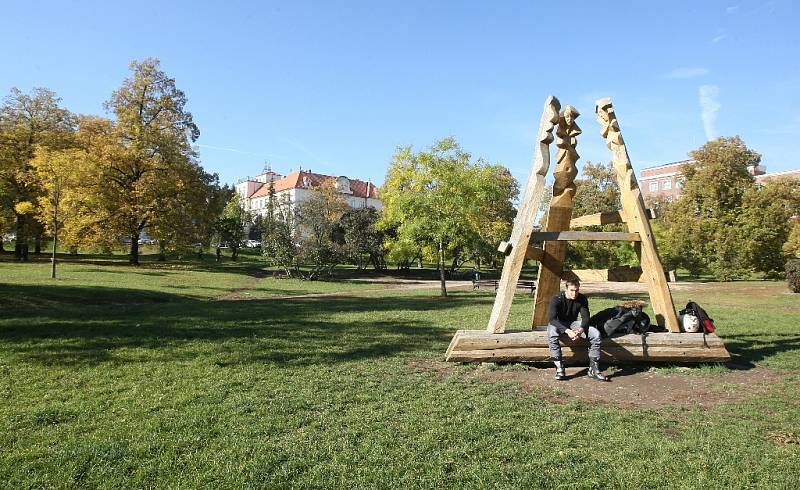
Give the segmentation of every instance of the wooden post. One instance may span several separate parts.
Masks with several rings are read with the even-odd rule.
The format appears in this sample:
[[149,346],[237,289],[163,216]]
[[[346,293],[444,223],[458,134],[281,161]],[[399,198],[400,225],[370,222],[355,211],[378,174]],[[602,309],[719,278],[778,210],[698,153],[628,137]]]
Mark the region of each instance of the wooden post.
[[[557,165],[554,174],[553,196],[551,200],[545,232],[568,231],[572,217],[573,201],[576,189],[574,182],[577,173],[576,162],[580,158],[575,148],[577,141],[577,136],[582,132],[574,120],[581,114],[573,107],[569,105],[561,112],[556,133],[558,141]],[[551,260],[543,261],[540,266],[534,302],[533,327],[547,324],[548,304],[552,296],[559,291],[562,271],[568,244],[563,241],[549,241],[544,243],[544,252]]]
[[546,99],[541,120],[531,168],[517,215],[515,219],[510,240],[501,244],[499,250],[506,255],[496,297],[486,331],[490,333],[504,333],[520,273],[526,259],[526,255],[537,211],[541,202],[545,185],[545,178],[550,166],[549,144],[553,141],[552,131],[559,118],[560,103],[555,97],[551,96]]
[[612,152],[612,160],[616,173],[621,196],[622,213],[630,232],[639,233],[641,241],[639,254],[643,272],[658,325],[665,326],[670,332],[680,332],[674,305],[657,249],[642,196],[632,168],[630,160],[610,98],[603,98],[596,102],[597,121],[602,125],[601,135],[607,140],[607,146]]

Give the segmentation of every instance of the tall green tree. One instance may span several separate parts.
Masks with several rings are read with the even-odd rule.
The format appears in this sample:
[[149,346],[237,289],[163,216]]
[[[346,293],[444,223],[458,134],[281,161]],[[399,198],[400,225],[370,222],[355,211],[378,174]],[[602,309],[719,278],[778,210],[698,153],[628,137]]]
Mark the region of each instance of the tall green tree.
[[357,209],[352,209],[345,212],[340,221],[343,233],[345,252],[359,269],[366,268],[365,260],[372,264],[376,270],[385,268],[384,232],[376,227],[381,214],[373,206]]
[[729,280],[746,275],[751,268],[743,245],[746,240],[746,231],[740,226],[746,192],[754,187],[754,179],[747,168],[759,163],[760,155],[747,147],[738,136],[716,138],[689,154],[693,160],[681,167],[682,196],[669,207],[662,221],[665,227],[663,254],[668,267],[683,267],[696,274],[704,270],[709,271],[719,280]]
[[43,230],[35,219],[34,204],[42,192],[30,166],[37,146],[58,149],[66,148],[72,145],[72,134],[75,128],[75,117],[67,110],[60,105],[61,99],[53,92],[44,88],[34,88],[30,94],[26,94],[13,87],[0,108],[0,180],[3,191],[0,195],[0,214],[13,216],[13,230],[16,236],[15,252],[18,258],[24,259],[22,251],[30,238],[39,236]]
[[183,198],[174,194],[174,186],[181,176],[196,165],[194,152],[191,145],[199,136],[199,131],[186,107],[187,99],[185,95],[162,69],[158,60],[149,58],[140,62],[134,61],[129,65],[132,73],[112,95],[104,106],[115,115],[114,132],[120,144],[112,158],[108,158],[103,171],[110,190],[107,201],[113,221],[109,223],[110,231],[130,238],[130,262],[138,265],[138,244],[141,233],[163,217],[159,216],[165,209],[165,201]]
[[747,189],[743,197],[743,204],[738,225],[743,240],[741,244],[743,254],[751,270],[763,273],[770,277],[776,277],[783,273],[789,255],[784,247],[788,240],[794,224],[791,219],[800,215],[800,180],[790,178],[769,180],[763,185],[758,185]]
[[456,255],[483,237],[481,227],[488,220],[492,222],[499,220],[504,222],[502,231],[511,230],[511,202],[518,192],[516,182],[507,172],[502,180],[484,177],[498,174],[499,168],[487,170],[487,166],[482,160],[472,161],[471,155],[463,151],[453,138],[446,138],[436,143],[427,151],[413,152],[411,147],[402,147],[397,150],[391,162],[386,181],[381,192],[384,207],[381,225],[386,228],[396,229],[397,238],[394,243],[415,244],[421,249],[429,247],[436,251],[442,295],[447,297],[445,265],[446,254]]

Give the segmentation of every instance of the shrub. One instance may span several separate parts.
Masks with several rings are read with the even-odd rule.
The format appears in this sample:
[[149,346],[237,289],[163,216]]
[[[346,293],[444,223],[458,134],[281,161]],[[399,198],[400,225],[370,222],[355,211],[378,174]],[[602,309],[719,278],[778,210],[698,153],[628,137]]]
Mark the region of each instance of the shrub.
[[796,293],[800,292],[800,259],[791,259],[786,262],[785,268],[786,272],[786,277],[787,281],[790,291]]

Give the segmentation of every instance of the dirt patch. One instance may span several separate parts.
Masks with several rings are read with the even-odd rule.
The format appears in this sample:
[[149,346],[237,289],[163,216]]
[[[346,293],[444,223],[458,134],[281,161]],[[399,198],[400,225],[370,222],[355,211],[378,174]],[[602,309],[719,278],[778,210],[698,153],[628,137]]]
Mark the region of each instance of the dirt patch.
[[490,382],[509,381],[516,383],[526,392],[536,392],[553,403],[567,403],[571,401],[580,401],[632,408],[655,408],[667,406],[692,407],[710,407],[722,403],[730,403],[766,392],[771,385],[786,376],[771,370],[759,367],[743,370],[731,369],[724,373],[713,373],[706,375],[692,373],[690,368],[684,368],[686,373],[663,372],[645,367],[610,367],[603,372],[611,378],[611,382],[599,382],[586,377],[587,367],[567,367],[567,381],[555,381],[553,367],[518,365],[498,366],[490,365],[472,365],[462,366],[441,361],[415,362],[414,367],[419,370],[439,373],[444,376],[458,376]]

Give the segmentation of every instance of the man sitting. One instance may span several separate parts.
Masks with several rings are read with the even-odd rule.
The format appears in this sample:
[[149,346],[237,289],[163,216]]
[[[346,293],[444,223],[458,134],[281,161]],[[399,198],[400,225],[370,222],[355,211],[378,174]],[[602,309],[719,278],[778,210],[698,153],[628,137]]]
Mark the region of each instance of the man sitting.
[[[553,296],[549,304],[549,312],[548,339],[549,347],[556,369],[556,380],[566,380],[565,368],[558,337],[565,334],[574,341],[580,338],[588,338],[590,344],[589,353],[590,366],[588,372],[588,376],[599,381],[608,381],[609,379],[600,372],[599,365],[600,358],[601,336],[600,332],[597,328],[589,326],[590,317],[587,297],[579,293],[581,283],[577,279],[566,281],[565,290]],[[581,320],[576,319],[580,313]]]

